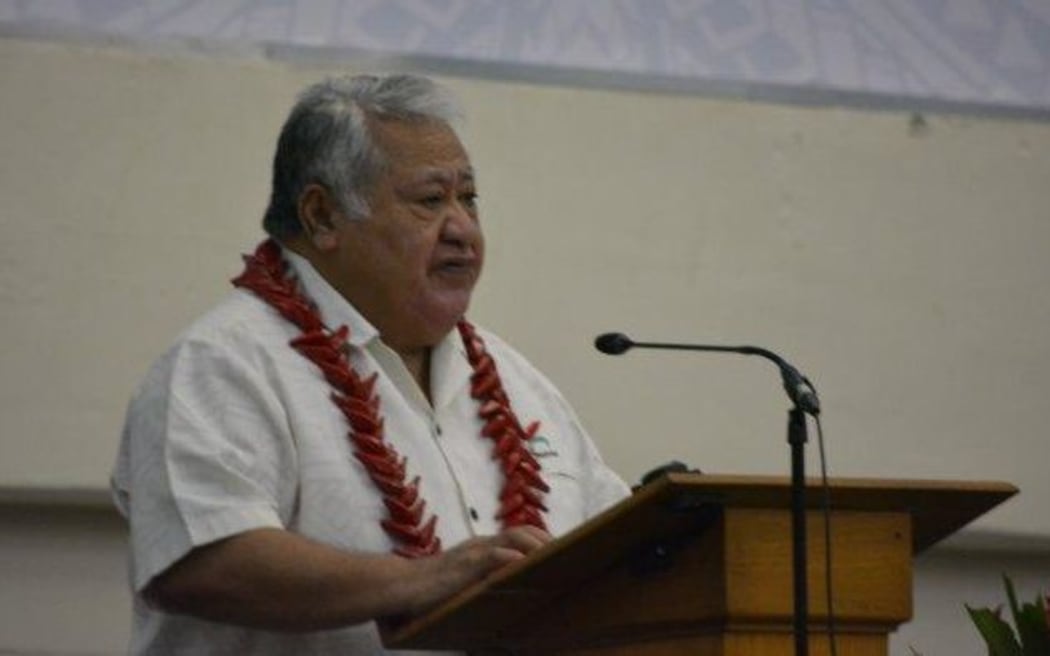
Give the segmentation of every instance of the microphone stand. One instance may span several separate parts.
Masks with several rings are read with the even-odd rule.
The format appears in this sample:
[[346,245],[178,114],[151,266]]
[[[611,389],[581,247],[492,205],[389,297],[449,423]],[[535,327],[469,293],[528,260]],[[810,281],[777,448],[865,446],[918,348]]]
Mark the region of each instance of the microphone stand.
[[805,463],[804,448],[807,441],[807,425],[805,412],[797,404],[788,412],[787,438],[791,452],[791,498],[794,602],[793,610],[795,646],[795,656],[808,656],[808,585],[806,512],[805,491]]
[[736,353],[763,357],[775,363],[780,371],[784,388],[793,405],[788,415],[787,436],[791,454],[791,490],[793,593],[793,629],[795,641],[795,656],[808,656],[808,563],[806,517],[805,457],[804,448],[808,440],[806,414],[820,413],[820,405],[815,392],[808,380],[780,356],[766,349],[753,346],[725,346],[644,342],[636,342],[621,333],[606,333],[595,339],[595,347],[604,354],[617,355],[635,347],[662,349]]

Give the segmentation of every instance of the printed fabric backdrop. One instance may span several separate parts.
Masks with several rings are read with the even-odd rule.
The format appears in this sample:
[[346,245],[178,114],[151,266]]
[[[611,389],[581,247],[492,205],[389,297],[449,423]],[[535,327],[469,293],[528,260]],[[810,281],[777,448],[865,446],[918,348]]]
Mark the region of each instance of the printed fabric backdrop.
[[1050,0],[70,0],[0,0],[0,28],[9,33],[121,36],[141,41],[231,42],[264,45],[272,55],[321,48],[480,64],[527,68],[535,74],[604,75],[622,85],[728,89],[742,94],[773,93],[819,102],[848,100],[853,93],[869,104],[918,100],[1018,110],[1044,118],[1050,113]]

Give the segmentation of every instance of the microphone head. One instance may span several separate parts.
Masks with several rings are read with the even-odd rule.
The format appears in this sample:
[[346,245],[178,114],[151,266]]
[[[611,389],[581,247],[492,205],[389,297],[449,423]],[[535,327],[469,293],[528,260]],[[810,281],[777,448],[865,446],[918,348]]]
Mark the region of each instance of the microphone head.
[[621,333],[607,333],[597,336],[594,343],[597,350],[610,355],[620,355],[634,346],[634,342],[628,337]]

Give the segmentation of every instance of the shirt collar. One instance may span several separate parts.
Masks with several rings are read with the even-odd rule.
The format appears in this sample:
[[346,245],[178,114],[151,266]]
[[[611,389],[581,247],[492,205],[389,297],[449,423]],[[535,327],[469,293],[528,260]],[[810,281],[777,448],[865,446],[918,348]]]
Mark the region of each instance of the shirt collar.
[[451,403],[463,387],[469,380],[472,373],[463,343],[458,330],[452,329],[441,342],[434,347],[431,354],[431,388],[432,402],[435,408],[441,408]]
[[282,255],[290,265],[304,293],[315,305],[327,329],[333,330],[343,325],[349,328],[349,343],[357,348],[367,344],[379,336],[378,330],[345,299],[314,267],[308,260],[287,248],[282,247]]

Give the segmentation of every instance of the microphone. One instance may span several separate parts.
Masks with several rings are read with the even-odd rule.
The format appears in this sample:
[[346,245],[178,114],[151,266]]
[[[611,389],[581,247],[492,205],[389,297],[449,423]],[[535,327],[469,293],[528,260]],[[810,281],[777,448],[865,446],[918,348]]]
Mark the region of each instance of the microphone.
[[606,333],[596,337],[595,342],[595,347],[600,351],[609,355],[618,355],[623,353],[636,345],[631,339],[622,333]]
[[781,374],[782,382],[787,395],[796,407],[807,413],[815,416],[820,413],[820,405],[815,388],[810,381],[788,362],[775,353],[764,348],[752,346],[732,346],[643,342],[636,342],[623,333],[607,333],[597,336],[594,343],[597,350],[609,355],[619,355],[634,347],[670,350],[687,350],[713,352],[728,352],[762,357],[776,364]]

